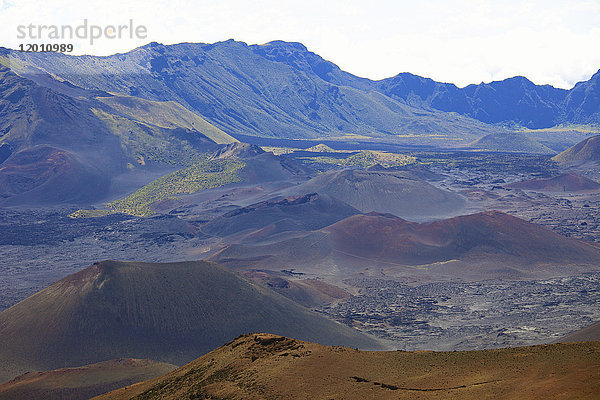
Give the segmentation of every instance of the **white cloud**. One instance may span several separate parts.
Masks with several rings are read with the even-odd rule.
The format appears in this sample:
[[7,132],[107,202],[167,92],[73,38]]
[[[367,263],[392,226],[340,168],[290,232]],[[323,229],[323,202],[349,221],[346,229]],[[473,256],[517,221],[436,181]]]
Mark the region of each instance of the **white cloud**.
[[568,88],[578,81],[586,79],[600,68],[600,53],[596,49],[600,43],[600,2],[591,0],[567,1],[500,1],[434,0],[421,2],[384,0],[367,2],[355,0],[337,1],[309,0],[302,1],[262,0],[252,1],[178,0],[159,2],[114,0],[74,2],[63,0],[49,0],[41,4],[36,0],[3,0],[0,9],[0,45],[16,48],[22,41],[16,39],[16,26],[22,24],[80,24],[86,17],[91,24],[102,25],[127,23],[130,18],[148,27],[148,39],[101,40],[91,46],[85,41],[75,41],[77,52],[104,55],[125,51],[153,40],[164,43],[193,42],[211,42],[233,38],[250,43],[262,43],[278,39],[303,42],[310,49],[355,74],[376,79],[394,75],[399,72],[409,72],[460,85],[500,79],[516,75],[525,75],[536,83],[547,83]]

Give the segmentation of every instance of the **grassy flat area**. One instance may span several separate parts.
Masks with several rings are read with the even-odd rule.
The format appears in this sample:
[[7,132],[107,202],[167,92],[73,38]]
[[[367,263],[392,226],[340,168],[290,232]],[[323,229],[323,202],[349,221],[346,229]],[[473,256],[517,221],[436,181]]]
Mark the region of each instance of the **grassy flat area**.
[[534,129],[524,128],[517,129],[518,132],[531,133],[540,133],[544,132],[559,133],[571,133],[574,131],[589,133],[600,133],[600,126],[595,125],[591,124],[586,125],[582,124],[561,124],[553,127],[547,128]]

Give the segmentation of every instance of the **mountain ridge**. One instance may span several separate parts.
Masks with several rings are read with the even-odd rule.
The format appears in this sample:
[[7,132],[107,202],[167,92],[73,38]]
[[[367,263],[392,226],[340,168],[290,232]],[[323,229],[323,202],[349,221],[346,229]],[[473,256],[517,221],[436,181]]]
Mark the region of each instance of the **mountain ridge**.
[[[587,80],[579,82],[570,89],[556,88],[547,84],[537,85],[524,76],[516,76],[488,83],[470,84],[461,88],[452,83],[438,82],[428,78],[406,72],[384,79],[374,80],[357,76],[343,70],[334,63],[309,50],[302,43],[277,40],[262,44],[248,44],[230,39],[214,43],[183,43],[168,45],[152,42],[127,52],[104,57],[78,56],[78,64],[83,64],[88,60],[97,59],[103,62],[112,58],[126,59],[130,57],[137,62],[149,62],[148,69],[155,74],[163,74],[164,79],[175,79],[172,73],[164,74],[170,67],[169,52],[186,47],[191,53],[181,57],[179,63],[192,58],[196,67],[215,58],[211,58],[210,53],[225,51],[231,59],[238,57],[248,58],[250,54],[304,73],[304,77],[314,75],[324,82],[340,87],[352,88],[366,93],[380,93],[403,104],[423,109],[457,113],[488,124],[516,124],[530,129],[545,128],[566,123],[600,124],[600,69]],[[235,71],[231,65],[225,68],[249,88],[249,93],[263,91],[244,70]],[[192,100],[189,105],[206,117],[215,118],[215,106],[205,102],[196,104]],[[145,66],[135,63],[118,73],[143,73]],[[15,58],[40,65],[40,55],[18,56]],[[318,110],[319,104],[308,101],[306,115],[315,112],[322,117]],[[296,118],[287,111],[281,114],[282,109],[273,108],[271,112]],[[53,66],[53,72],[60,75],[60,66],[65,67],[70,63],[61,61],[59,68]],[[16,55],[9,49],[1,49],[0,53]],[[139,95],[138,88],[133,88],[130,94]],[[224,68],[222,54],[218,65]],[[232,131],[239,130],[230,125]],[[68,71],[64,76],[68,80]]]
[[[236,140],[176,102],[154,102],[130,96],[117,96],[109,93],[84,89],[37,70],[34,74],[28,69],[20,75],[0,64],[0,204],[90,204],[106,196],[113,178],[134,170],[142,172],[174,165],[187,166],[206,154]],[[72,182],[82,182],[87,190],[78,190]],[[51,196],[43,196],[47,188],[51,191]]]
[[[89,90],[101,90],[139,97],[154,101],[176,101],[195,112],[230,135],[313,139],[326,137],[365,136],[378,140],[402,140],[406,132],[423,135],[423,140],[453,147],[474,140],[479,136],[503,130],[469,118],[414,106],[395,100],[369,87],[368,82],[342,71],[337,67],[300,47],[282,42],[258,46],[252,46],[231,40],[212,44],[186,43],[166,46],[152,43],[120,55],[106,57],[30,54],[5,51],[5,57],[15,65],[33,65]],[[444,142],[432,134],[453,137],[456,141]]]

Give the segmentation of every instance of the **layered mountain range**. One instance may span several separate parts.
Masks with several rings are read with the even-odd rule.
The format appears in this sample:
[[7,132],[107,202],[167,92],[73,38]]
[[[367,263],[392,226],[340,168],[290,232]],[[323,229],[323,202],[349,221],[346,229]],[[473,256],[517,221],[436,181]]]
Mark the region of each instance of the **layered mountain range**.
[[[469,122],[471,118],[489,124],[502,123],[534,128],[545,128],[564,123],[588,124],[600,122],[600,93],[598,87],[599,73],[567,90],[536,84],[521,76],[489,83],[474,84],[461,88],[449,83],[442,83],[408,73],[377,81],[354,76],[309,50],[303,44],[278,41],[256,46],[229,40],[212,44],[186,43],[166,46],[154,42],[126,53],[107,57],[84,56],[80,57],[38,53],[22,53],[6,50],[2,52],[12,63],[13,68],[31,65],[65,79],[83,88],[115,92],[155,100],[175,100],[195,111],[229,133],[282,137],[297,135],[314,138],[315,134],[363,133],[392,134],[402,131],[423,131],[441,129],[440,123],[482,130],[484,126]],[[464,119],[436,111],[453,112],[470,118]],[[287,134],[281,129],[288,126]]]
[[412,106],[395,100],[372,88],[370,81],[358,78],[342,71],[334,65],[309,52],[300,44],[279,42],[262,46],[249,46],[242,42],[228,41],[213,44],[187,43],[169,46],[152,43],[125,54],[106,57],[75,57],[59,54],[30,54],[7,51],[0,52],[7,65],[24,76],[34,79],[40,74],[49,73],[82,88],[126,95],[156,101],[175,101],[196,113],[230,134],[237,135],[282,138],[316,138],[356,135],[372,138],[393,138],[398,135],[415,134],[461,137],[465,144],[481,136],[498,130],[473,119]]
[[[591,397],[599,389],[580,380],[598,378],[598,344],[568,344],[472,353],[361,352],[357,349],[379,349],[428,336],[447,343],[544,343],[567,333],[549,322],[580,328],[591,323],[600,246],[586,240],[600,235],[594,215],[598,209],[600,136],[589,137],[600,123],[599,73],[569,90],[534,84],[522,76],[463,88],[406,73],[378,81],[356,77],[298,44],[279,41],[255,46],[231,40],[217,43],[148,44],[126,53],[105,57],[19,52],[0,48],[0,236],[4,260],[0,288],[12,291],[0,316],[0,382],[0,398],[84,398],[144,379],[157,378],[111,394],[107,398],[224,398],[287,397],[306,389],[309,397],[398,398],[398,394],[461,398],[461,394],[518,398],[523,393],[560,396],[574,390]],[[597,339],[597,323],[564,340]],[[526,319],[548,309],[548,320]],[[574,228],[566,238],[558,223]],[[433,322],[424,313],[444,319]]]
[[[297,43],[277,41],[261,45],[249,45],[231,40],[212,44],[186,43],[165,46],[154,42],[126,53],[105,57],[42,53],[26,53],[0,48],[0,204],[53,204],[57,202],[90,203],[114,194],[114,177],[137,171],[142,175],[156,167],[187,167],[200,157],[238,140],[264,145],[264,140],[294,143],[307,139],[304,148],[325,139],[347,144],[451,148],[553,154],[578,142],[585,134],[535,136],[512,127],[543,128],[563,124],[597,124],[600,120],[599,73],[569,90],[536,85],[522,77],[462,88],[405,73],[378,82],[354,76]],[[136,189],[141,185],[125,178],[125,188]],[[49,188],[55,193],[47,198],[39,196]],[[80,183],[85,183],[86,193],[74,190]]]

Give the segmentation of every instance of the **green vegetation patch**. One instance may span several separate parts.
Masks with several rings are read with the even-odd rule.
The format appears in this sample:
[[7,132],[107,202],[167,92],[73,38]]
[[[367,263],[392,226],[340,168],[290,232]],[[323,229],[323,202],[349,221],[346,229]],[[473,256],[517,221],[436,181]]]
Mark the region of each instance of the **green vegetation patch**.
[[367,168],[378,164],[386,168],[407,165],[416,162],[416,158],[408,155],[376,151],[362,151],[345,159],[345,164],[349,166],[353,166]]
[[137,121],[168,129],[181,128],[197,131],[219,144],[226,144],[238,142],[237,140],[181,105],[175,101],[159,102],[127,96],[112,96],[110,97],[98,97],[97,99],[107,105],[119,113]]
[[531,154],[507,153],[496,153],[465,151],[460,152],[416,152],[412,154],[418,159],[420,164],[434,166],[449,170],[453,169],[466,170],[476,170],[480,172],[491,173],[517,173],[535,174],[540,177],[549,177],[557,175],[559,171],[558,165],[551,159],[549,155]]
[[303,157],[302,159],[311,163],[319,163],[330,164],[345,167],[349,166],[363,168],[368,168],[376,165],[380,165],[385,168],[396,167],[414,163],[417,161],[415,157],[408,155],[378,151],[361,151],[361,152],[351,155],[346,158],[340,158],[324,156],[312,157]]
[[109,210],[140,216],[148,216],[152,215],[151,205],[159,201],[170,199],[176,199],[177,195],[194,193],[201,190],[219,187],[242,181],[239,172],[246,165],[242,161],[230,159],[217,159],[215,160],[204,160],[196,163],[191,166],[164,176],[150,183],[123,199],[108,204]]
[[532,129],[523,127],[519,127],[516,131],[520,132],[529,133],[562,133],[569,134],[573,132],[581,132],[593,134],[594,133],[600,133],[600,125],[594,124],[561,124],[553,127],[548,128]]
[[315,152],[319,152],[332,153],[337,151],[328,146],[324,144],[318,144],[316,145],[305,149],[305,151]]
[[[205,157],[203,153],[195,148],[185,140],[181,140],[171,137],[171,131],[161,127],[128,119],[117,115],[111,114],[99,109],[92,109],[95,115],[103,121],[111,132],[117,136],[121,142],[123,148],[130,158],[140,165],[146,165],[146,163],[158,163],[176,165],[189,166]],[[189,135],[193,135],[192,130]]]

